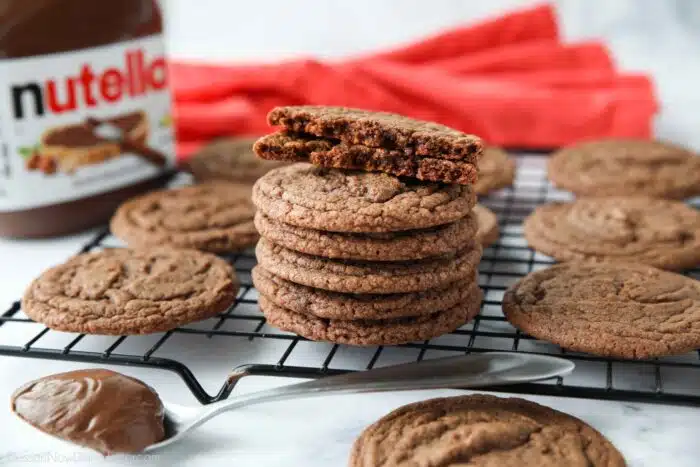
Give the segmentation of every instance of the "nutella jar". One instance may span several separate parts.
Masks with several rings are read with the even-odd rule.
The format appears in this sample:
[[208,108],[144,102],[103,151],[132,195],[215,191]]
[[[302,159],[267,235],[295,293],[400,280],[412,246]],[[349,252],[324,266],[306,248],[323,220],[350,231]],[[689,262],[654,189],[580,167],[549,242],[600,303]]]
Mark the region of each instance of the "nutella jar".
[[165,57],[161,13],[156,0],[0,0],[0,166],[0,235],[15,237],[45,237],[70,233],[106,222],[119,203],[141,192],[163,185],[174,163],[174,140],[171,122],[171,101]]

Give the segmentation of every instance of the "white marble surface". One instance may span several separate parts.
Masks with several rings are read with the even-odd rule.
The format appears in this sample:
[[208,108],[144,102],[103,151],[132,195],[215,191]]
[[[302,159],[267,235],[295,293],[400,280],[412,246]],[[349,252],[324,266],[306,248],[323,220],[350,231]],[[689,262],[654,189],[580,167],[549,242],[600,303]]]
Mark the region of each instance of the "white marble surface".
[[[367,0],[348,2],[324,2],[320,0],[233,2],[222,0],[167,0],[171,48],[176,55],[187,58],[240,60],[271,59],[309,53],[329,57],[399,43],[446,26],[484,17],[512,6],[535,3],[521,0],[495,0],[488,2],[453,0],[395,2]],[[260,406],[231,413],[202,427],[196,436],[176,448],[153,457],[117,457],[104,460],[96,454],[72,446],[37,432],[11,415],[7,408],[0,410],[0,465],[52,464],[158,465],[317,466],[344,465],[352,442],[365,426],[403,403],[457,392],[434,391],[429,392],[333,397]],[[567,38],[599,36],[606,39],[625,68],[651,71],[657,79],[665,106],[658,122],[659,134],[700,147],[700,115],[695,110],[700,99],[699,32],[699,3],[692,0],[661,2],[629,0],[566,0],[558,2]],[[700,424],[700,408],[529,396],[533,400],[580,417],[604,433],[620,448],[631,466],[697,466],[700,450],[694,428]],[[160,352],[164,356],[180,355],[196,372],[208,392],[215,393],[228,369],[242,362],[264,361],[280,348],[267,341],[243,345],[227,340],[175,336]],[[87,233],[51,241],[0,241],[0,309],[5,309],[40,271],[67,258],[91,236]],[[51,373],[85,366],[29,359],[0,358],[0,401],[7,400],[17,384]],[[180,379],[172,373],[140,368],[118,369],[152,384],[165,399],[182,404],[197,404]],[[277,378],[245,378],[235,392],[248,391],[293,382]],[[294,351],[292,365],[321,359],[326,350],[300,344]],[[334,361],[338,366],[361,365],[367,358],[361,351],[343,351]],[[632,371],[624,385],[652,385],[647,371]],[[2,335],[3,344],[23,344],[37,330]],[[125,351],[144,349],[158,336],[129,339]],[[700,387],[699,374],[683,373],[676,375],[680,384]],[[111,339],[94,337],[81,342],[84,349],[103,347]],[[65,338],[50,332],[41,345],[57,345]],[[393,359],[401,360],[401,353],[388,353]],[[578,384],[592,384],[585,379]]]

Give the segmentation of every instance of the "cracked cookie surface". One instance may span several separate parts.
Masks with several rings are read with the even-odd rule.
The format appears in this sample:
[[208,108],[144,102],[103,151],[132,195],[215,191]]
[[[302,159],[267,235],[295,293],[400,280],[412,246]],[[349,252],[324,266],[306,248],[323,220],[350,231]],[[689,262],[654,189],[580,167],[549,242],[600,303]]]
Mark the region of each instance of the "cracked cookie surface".
[[629,140],[608,140],[580,144],[565,148],[552,155],[548,165],[548,176],[555,186],[572,192],[580,196],[634,195],[674,199],[683,199],[700,194],[700,156],[687,149],[673,144],[655,141]]
[[424,156],[408,153],[401,149],[376,148],[353,144],[306,135],[296,135],[285,132],[279,132],[264,137],[257,141],[254,146],[256,154],[263,159],[284,161],[307,162],[323,167],[381,172],[402,177],[413,177],[423,181],[465,184],[472,184],[476,182],[479,171],[476,164],[477,157],[471,162],[444,159],[437,156]]
[[603,198],[584,198],[568,203],[553,203],[540,206],[524,220],[524,235],[531,247],[560,261],[578,260],[636,262],[671,270],[680,270],[694,267],[700,263],[700,212],[679,201],[633,197],[607,197]]
[[516,172],[516,164],[514,159],[510,157],[506,151],[496,147],[486,147],[478,164],[478,178],[474,186],[475,191],[477,195],[484,195],[496,190],[510,186],[514,183]]
[[477,230],[477,218],[472,213],[453,223],[428,229],[383,233],[342,233],[303,228],[273,220],[258,211],[255,217],[255,224],[261,235],[274,243],[295,251],[328,258],[381,261],[391,261],[419,259],[453,253],[469,242],[473,241]]
[[385,320],[398,318],[424,316],[433,314],[438,310],[446,310],[459,304],[474,300],[473,291],[470,286],[477,283],[476,278],[459,280],[442,288],[436,288],[421,292],[386,294],[356,294],[332,292],[293,283],[271,273],[260,266],[256,266],[251,273],[256,289],[270,301],[281,307],[294,312],[332,320]]
[[263,295],[259,299],[260,307],[270,325],[295,333],[312,340],[362,346],[369,345],[394,345],[430,339],[450,332],[474,318],[478,313],[480,308],[482,293],[476,284],[468,286],[471,299],[444,310],[436,311],[432,314],[415,317],[409,317],[386,320],[345,320],[323,319],[308,314],[298,313],[279,306]]
[[481,256],[481,247],[476,244],[467,245],[460,251],[439,257],[413,261],[381,262],[334,260],[299,253],[274,244],[262,237],[256,248],[257,261],[263,268],[280,277],[294,283],[336,292],[353,293],[369,293],[386,294],[424,291],[429,289],[443,287],[458,280],[473,277]]
[[510,467],[538,466],[545,467],[625,467],[624,458],[604,436],[584,422],[572,416],[520,398],[501,398],[489,395],[470,395],[464,396],[434,399],[407,405],[395,410],[365,429],[352,447],[349,467],[397,467],[420,466],[443,467],[455,466]]
[[224,253],[240,250],[254,245],[259,237],[253,222],[255,210],[251,200],[251,190],[250,186],[220,181],[214,181],[202,184],[153,192],[131,199],[120,206],[113,217],[110,226],[113,234],[123,240],[131,247],[167,246],[197,249],[217,253]]
[[284,165],[284,162],[263,160],[255,156],[252,148],[257,138],[224,138],[211,142],[187,159],[184,164],[184,168],[199,182],[214,180],[223,180],[251,184],[271,169]]
[[77,255],[65,263],[49,269],[31,283],[22,300],[22,308],[28,317],[55,330],[92,334],[117,335],[145,334],[170,330],[178,326],[211,317],[226,310],[235,300],[239,285],[233,269],[227,262],[213,255],[194,250],[159,248],[139,250],[117,248]]
[[340,232],[387,232],[429,228],[457,221],[467,215],[475,203],[475,196],[471,187],[466,185],[450,185],[420,182],[408,179],[399,179],[388,174],[326,169],[300,163],[273,170],[258,180],[253,189],[253,201],[260,212],[275,220],[303,228]]
[[437,157],[447,160],[474,162],[481,156],[483,146],[480,137],[467,134],[433,122],[422,121],[395,114],[340,107],[324,106],[291,106],[274,108],[268,115],[268,122],[272,125],[281,125],[291,132],[338,140],[351,145],[359,145],[375,148],[395,149],[403,152],[408,156],[422,156]]
[[639,359],[684,353],[700,348],[700,282],[678,274],[660,270],[649,266],[629,264],[597,264],[571,262],[557,265],[530,274],[508,289],[503,298],[503,310],[506,317],[513,325],[531,336],[557,344],[566,349],[609,357]]

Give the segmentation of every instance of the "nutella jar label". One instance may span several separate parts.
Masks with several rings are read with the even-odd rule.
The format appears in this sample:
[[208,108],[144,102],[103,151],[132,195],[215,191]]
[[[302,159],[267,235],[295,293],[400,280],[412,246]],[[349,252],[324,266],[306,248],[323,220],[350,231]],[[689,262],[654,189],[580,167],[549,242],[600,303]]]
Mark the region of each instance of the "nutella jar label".
[[110,191],[154,177],[173,164],[175,151],[171,115],[171,100],[162,37],[158,34],[137,39],[77,51],[0,61],[0,164],[0,212],[22,210],[69,201]]

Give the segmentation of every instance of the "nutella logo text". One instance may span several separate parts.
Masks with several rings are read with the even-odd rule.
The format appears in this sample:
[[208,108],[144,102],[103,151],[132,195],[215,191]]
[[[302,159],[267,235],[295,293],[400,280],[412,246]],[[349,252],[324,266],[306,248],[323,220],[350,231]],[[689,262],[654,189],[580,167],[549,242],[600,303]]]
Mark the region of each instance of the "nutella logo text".
[[32,82],[10,85],[13,113],[15,119],[24,119],[31,111],[37,116],[43,116],[47,111],[54,114],[74,111],[80,108],[92,108],[104,102],[115,103],[125,98],[142,96],[152,91],[164,90],[167,86],[167,71],[165,59],[160,56],[147,62],[142,50],[129,50],[125,54],[122,68],[110,67],[96,72],[89,63],[83,64],[76,75],[60,79],[50,79],[43,83]]

